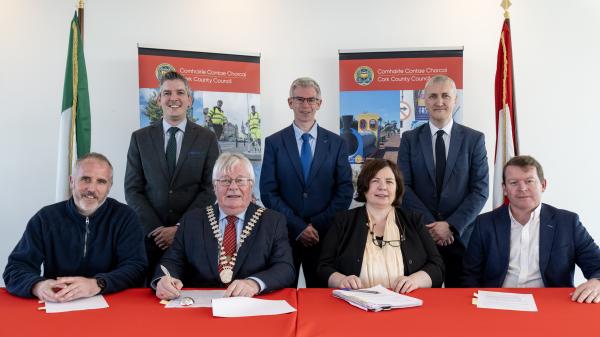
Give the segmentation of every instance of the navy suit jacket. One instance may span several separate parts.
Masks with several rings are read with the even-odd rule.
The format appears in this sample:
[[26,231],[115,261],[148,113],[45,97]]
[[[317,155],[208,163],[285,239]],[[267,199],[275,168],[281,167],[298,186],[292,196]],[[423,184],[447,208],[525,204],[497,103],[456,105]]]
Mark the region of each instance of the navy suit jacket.
[[403,133],[401,141],[398,159],[398,164],[403,173],[405,182],[405,191],[403,206],[422,213],[424,222],[428,224],[437,221],[446,221],[457,230],[466,246],[471,229],[470,225],[482,209],[488,197],[489,192],[488,183],[488,166],[484,138],[482,133],[454,122],[452,127],[444,177],[444,181],[440,197],[437,193],[432,141],[429,123],[420,126],[413,130]]
[[317,127],[317,135],[316,144],[308,180],[304,181],[303,173],[293,127],[292,125],[266,138],[264,155],[260,180],[260,187],[261,199],[265,206],[282,213],[287,217],[290,238],[295,240],[310,222],[318,230],[320,235],[324,235],[328,228],[336,212],[347,209],[350,204],[354,192],[352,182],[352,174],[348,159],[348,154],[345,142],[341,137],[321,127]]
[[[541,276],[546,287],[573,287],[574,271],[575,263],[579,266],[587,279],[594,278],[600,278],[600,250],[592,238],[581,223],[577,214],[556,208],[546,204],[542,204],[540,216],[539,237],[539,265]],[[507,205],[481,215],[476,219],[473,233],[463,261],[464,265],[465,278],[463,283],[467,287],[501,287],[506,276],[509,264],[511,224]]]
[[[276,212],[267,209],[262,215],[249,236],[245,240],[239,249],[233,272],[233,279],[244,279],[250,277],[256,277],[265,283],[266,287],[263,291],[271,291],[292,286],[295,276],[291,250],[287,235],[286,221],[284,216]],[[218,258],[219,248],[210,225],[205,207],[193,210],[185,214],[181,222],[172,245],[166,252],[160,262],[167,268],[172,276],[181,280],[185,287],[225,287],[218,275]],[[248,223],[259,206],[251,203],[247,209],[244,226]],[[156,280],[164,275],[158,266],[152,279]],[[214,205],[215,216],[219,218],[219,206]]]

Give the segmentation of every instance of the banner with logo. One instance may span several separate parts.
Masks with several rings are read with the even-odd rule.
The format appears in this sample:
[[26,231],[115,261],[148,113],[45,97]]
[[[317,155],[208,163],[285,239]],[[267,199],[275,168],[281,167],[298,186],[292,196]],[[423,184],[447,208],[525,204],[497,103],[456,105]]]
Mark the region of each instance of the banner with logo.
[[[138,47],[139,75],[139,102],[140,126],[144,127],[162,118],[162,110],[157,99],[159,92],[159,82],[162,75],[170,71],[176,71],[185,76],[189,82],[192,91],[193,103],[188,112],[188,119],[215,132],[222,152],[241,152],[252,161],[257,181],[260,176],[262,135],[261,129],[260,82],[260,55],[241,55],[173,50]],[[254,184],[256,197],[259,198],[258,181]]]
[[340,90],[340,134],[347,142],[350,154],[349,161],[353,168],[354,180],[358,175],[363,163],[370,158],[385,158],[396,162],[402,133],[428,121],[428,114],[424,101],[423,89],[427,81],[435,75],[447,75],[456,82],[458,94],[453,116],[456,121],[462,121],[463,51],[460,47],[447,49],[412,50],[390,51],[340,51],[339,56]]

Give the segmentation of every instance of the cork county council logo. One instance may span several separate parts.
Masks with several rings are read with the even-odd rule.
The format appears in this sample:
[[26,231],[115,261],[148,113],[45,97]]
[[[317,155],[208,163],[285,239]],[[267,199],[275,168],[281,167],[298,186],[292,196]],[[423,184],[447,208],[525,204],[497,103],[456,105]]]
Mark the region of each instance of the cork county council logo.
[[163,64],[159,64],[156,68],[155,73],[156,78],[160,81],[164,74],[171,71],[176,71],[176,69],[171,65],[167,63],[161,63]]
[[373,71],[370,67],[366,66],[361,66],[356,69],[356,70],[354,74],[354,79],[357,84],[362,86],[366,86],[370,84],[373,80],[373,75],[374,75]]

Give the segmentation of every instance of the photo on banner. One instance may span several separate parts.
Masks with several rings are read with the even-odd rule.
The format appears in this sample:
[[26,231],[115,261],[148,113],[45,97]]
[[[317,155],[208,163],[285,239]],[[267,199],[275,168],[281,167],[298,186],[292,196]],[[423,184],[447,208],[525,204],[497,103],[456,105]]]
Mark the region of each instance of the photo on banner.
[[241,55],[161,49],[156,48],[138,47],[139,77],[139,104],[140,128],[161,120],[162,110],[157,100],[162,75],[170,71],[176,71],[187,78],[192,92],[193,102],[187,113],[189,120],[213,131],[217,137],[221,152],[236,152],[244,154],[251,161],[255,174],[254,195],[259,198],[258,181],[262,164],[261,155],[262,138],[261,127],[260,82],[260,55]]
[[438,75],[450,76],[457,84],[457,98],[453,116],[457,122],[462,122],[463,90],[463,47],[438,49],[432,48],[425,50],[339,50],[340,92],[340,134],[348,144],[349,158],[353,173],[353,183],[356,188],[356,180],[365,161],[374,158],[384,158],[396,162],[402,134],[428,121],[428,113],[425,105],[424,86],[431,77]]

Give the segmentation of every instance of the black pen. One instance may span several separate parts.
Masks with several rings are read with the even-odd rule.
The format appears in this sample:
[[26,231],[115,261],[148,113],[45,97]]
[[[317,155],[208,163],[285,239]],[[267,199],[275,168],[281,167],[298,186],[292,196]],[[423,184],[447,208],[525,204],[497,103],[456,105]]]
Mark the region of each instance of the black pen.
[[342,288],[341,290],[345,291],[356,292],[366,293],[373,294],[379,294],[379,292],[378,291],[363,289],[358,289]]

